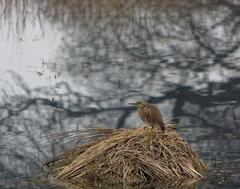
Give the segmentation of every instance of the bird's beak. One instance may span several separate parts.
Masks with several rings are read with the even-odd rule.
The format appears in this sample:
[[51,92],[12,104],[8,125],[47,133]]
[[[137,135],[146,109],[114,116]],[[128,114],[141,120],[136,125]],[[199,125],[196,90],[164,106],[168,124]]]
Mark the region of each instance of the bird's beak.
[[134,106],[138,105],[136,103],[136,102],[134,103],[127,103]]

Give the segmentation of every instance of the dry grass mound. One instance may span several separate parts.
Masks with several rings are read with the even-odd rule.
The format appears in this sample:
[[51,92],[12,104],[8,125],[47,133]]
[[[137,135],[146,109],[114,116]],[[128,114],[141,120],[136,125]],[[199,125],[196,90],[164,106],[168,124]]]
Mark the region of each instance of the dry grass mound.
[[87,131],[85,136],[98,136],[96,141],[92,141],[64,152],[52,161],[47,163],[49,169],[56,179],[73,182],[80,182],[83,180],[108,182],[113,183],[117,183],[134,184],[146,182],[169,182],[178,180],[197,179],[201,178],[206,168],[202,161],[198,157],[196,153],[186,141],[173,129],[171,123],[166,123],[167,127],[166,131],[164,133],[160,130],[149,127],[130,129],[123,129],[119,130],[115,129],[90,129]]

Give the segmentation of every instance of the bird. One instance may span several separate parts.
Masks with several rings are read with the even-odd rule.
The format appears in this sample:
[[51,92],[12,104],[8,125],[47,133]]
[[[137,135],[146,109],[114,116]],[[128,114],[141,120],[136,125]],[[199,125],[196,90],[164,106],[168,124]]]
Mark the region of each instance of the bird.
[[155,128],[159,128],[163,131],[165,131],[165,124],[164,124],[160,110],[156,106],[145,101],[138,101],[134,103],[128,103],[135,106],[136,106],[138,110],[138,114],[141,120],[145,123],[151,126],[153,130],[154,126]]

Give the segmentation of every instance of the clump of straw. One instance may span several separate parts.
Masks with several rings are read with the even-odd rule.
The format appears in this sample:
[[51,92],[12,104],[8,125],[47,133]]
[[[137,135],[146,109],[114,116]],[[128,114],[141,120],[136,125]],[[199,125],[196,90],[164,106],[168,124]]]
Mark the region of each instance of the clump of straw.
[[80,145],[63,153],[47,164],[55,178],[59,180],[73,182],[81,182],[82,180],[97,181],[101,181],[114,183],[137,184],[145,182],[169,182],[178,180],[197,179],[201,178],[206,168],[202,161],[198,157],[196,153],[186,141],[172,128],[172,124],[166,122],[167,128],[164,134],[161,130],[149,127],[130,129],[123,129],[119,130],[115,129],[88,129],[89,135],[98,133],[98,136],[101,135],[96,141],[92,141],[86,144]]

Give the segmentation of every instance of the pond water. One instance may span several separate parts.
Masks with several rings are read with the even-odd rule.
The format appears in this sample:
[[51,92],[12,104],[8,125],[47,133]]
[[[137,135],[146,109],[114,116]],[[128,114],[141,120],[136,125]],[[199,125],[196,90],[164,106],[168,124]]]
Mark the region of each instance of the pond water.
[[7,16],[1,21],[0,56],[0,167],[0,188],[65,188],[47,180],[42,173],[42,164],[75,143],[78,139],[74,131],[91,127],[128,128],[141,126],[141,122],[137,116],[135,109],[129,107],[128,103],[136,100],[143,99],[155,104],[159,107],[164,117],[177,123],[177,130],[183,135],[209,167],[205,177],[196,188],[202,189],[229,188],[234,189],[240,188],[240,27],[240,6],[238,1],[219,0],[209,3],[202,1],[194,3],[190,1],[163,1],[159,3],[155,0],[147,2],[132,1],[114,3],[108,0],[95,3],[83,0],[81,4],[73,0],[66,4],[57,3],[49,4],[45,1],[25,5],[23,0],[19,6],[15,4],[1,4],[1,6],[8,6],[16,11],[1,8]]

